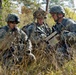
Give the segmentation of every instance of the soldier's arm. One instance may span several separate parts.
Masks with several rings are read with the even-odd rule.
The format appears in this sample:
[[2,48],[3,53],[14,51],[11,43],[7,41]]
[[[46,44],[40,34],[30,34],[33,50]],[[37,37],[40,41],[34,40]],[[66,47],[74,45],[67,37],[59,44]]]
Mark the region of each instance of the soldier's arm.
[[[0,29],[0,41],[3,39],[6,33],[6,31],[4,29]],[[1,42],[0,42],[1,43]]]
[[28,35],[27,37],[26,33],[23,32],[23,35],[25,42],[24,41],[25,45],[26,49],[25,47],[26,51],[25,50],[26,54],[27,55],[28,55],[34,59],[35,61],[36,59],[32,52],[32,44],[30,40],[29,38],[28,40]]
[[[0,49],[3,50],[7,50],[5,49],[10,48],[11,44],[11,43],[14,39],[14,34],[10,32],[4,32],[6,31],[3,32],[1,33],[2,35],[0,35]],[[5,33],[3,34],[2,33]]]
[[66,28],[65,29],[62,33],[62,35],[61,35],[63,40],[67,40],[68,43],[69,41],[70,45],[72,43],[73,45],[75,41],[76,43],[76,23],[72,20],[70,18],[67,22]]
[[34,28],[34,24],[32,23],[28,25],[27,25],[22,28],[22,29],[27,35],[29,39],[31,35],[31,33],[32,33]]
[[31,42],[28,38],[27,34],[21,30],[22,34],[22,38],[26,46],[26,51],[31,51],[32,50],[32,46]]
[[0,48],[1,50],[1,46],[4,41],[5,35],[6,35],[6,31],[4,29],[0,29]]
[[70,31],[71,32],[76,32],[76,22],[72,21],[74,20],[69,19],[67,22],[66,26],[66,30]]

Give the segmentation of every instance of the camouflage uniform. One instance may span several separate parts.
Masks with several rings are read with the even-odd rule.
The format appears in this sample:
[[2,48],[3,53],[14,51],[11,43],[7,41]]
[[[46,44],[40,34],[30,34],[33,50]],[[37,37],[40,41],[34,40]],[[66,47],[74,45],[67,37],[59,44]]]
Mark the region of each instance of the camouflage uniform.
[[[24,55],[35,56],[31,53],[32,47],[31,42],[28,38],[26,34],[27,33],[25,33],[17,27],[16,27],[12,29],[8,26],[10,25],[5,25],[7,26],[3,26],[0,30],[0,50],[2,54],[2,56],[0,58],[3,57],[3,58],[4,63],[7,63],[6,60],[9,61],[5,58],[13,57],[13,58],[17,60],[15,61],[21,61],[23,57],[23,55],[26,56]],[[11,22],[16,22],[17,25],[20,21],[19,21],[17,16],[13,14],[9,14],[6,19],[6,22],[10,21]]]
[[55,21],[56,23],[52,28],[52,32],[57,31],[57,33],[61,36],[59,37],[60,41],[56,48],[58,51],[58,52],[62,52],[64,55],[63,56],[69,55],[69,53],[70,49],[69,51],[71,45],[69,44],[73,43],[71,44],[76,44],[74,42],[76,41],[75,37],[76,39],[76,23],[71,19],[65,18],[64,15],[65,17],[65,12],[63,8],[63,7],[56,5],[57,6],[53,6],[50,10],[50,13],[56,13],[57,17],[59,13],[60,14],[63,14],[63,19],[61,23],[58,23],[59,17],[57,21]]
[[[27,33],[28,36],[31,40],[33,45],[34,44],[36,47],[37,45],[40,46],[40,44],[49,34],[50,36],[51,31],[49,27],[46,23],[42,22],[44,23],[42,25],[38,24],[40,23],[34,22],[28,25],[23,27],[22,30]],[[41,18],[45,19],[46,17],[46,12],[39,8],[38,10],[34,12],[33,17],[34,15],[34,19],[41,19]]]

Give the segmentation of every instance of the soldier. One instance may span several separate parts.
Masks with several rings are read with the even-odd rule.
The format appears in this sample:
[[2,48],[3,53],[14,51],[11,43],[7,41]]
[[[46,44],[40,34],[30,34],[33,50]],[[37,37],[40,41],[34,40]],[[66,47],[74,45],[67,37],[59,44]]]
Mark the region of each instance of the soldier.
[[1,26],[0,33],[0,51],[2,55],[1,57],[0,55],[0,58],[2,58],[4,62],[4,63],[8,63],[7,57],[8,58],[13,57],[14,58],[14,62],[17,62],[15,61],[20,62],[21,61],[23,57],[22,55],[24,55],[24,56],[27,55],[28,55],[35,58],[33,54],[31,53],[32,47],[31,42],[28,38],[26,34],[27,33],[25,33],[17,27],[17,25],[20,21],[17,15],[13,14],[8,14],[8,15],[6,19],[7,25],[2,27]]
[[75,37],[76,39],[76,23],[71,19],[65,18],[65,12],[62,6],[56,5],[50,8],[50,13],[56,23],[52,28],[52,33],[56,31],[58,31],[56,32],[60,35],[58,39],[60,40],[59,44],[57,45],[57,49],[60,53],[60,51],[64,54],[66,54],[63,56],[68,55],[69,55],[69,51],[71,51],[69,49],[71,45],[71,41],[73,42],[72,44],[74,44],[74,40],[75,41],[76,41]]
[[40,44],[49,34],[50,36],[51,31],[48,25],[46,25],[48,24],[43,21],[46,19],[46,12],[40,8],[37,9],[39,10],[36,10],[33,14],[34,18],[34,22],[28,25],[23,27],[22,30],[27,33],[28,37],[31,39],[33,46],[38,47],[39,45],[39,48],[41,44]]

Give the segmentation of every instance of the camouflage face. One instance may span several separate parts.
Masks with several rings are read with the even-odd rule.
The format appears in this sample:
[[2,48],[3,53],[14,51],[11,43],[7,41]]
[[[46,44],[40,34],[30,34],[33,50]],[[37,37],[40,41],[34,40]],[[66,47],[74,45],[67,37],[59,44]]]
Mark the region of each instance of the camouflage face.
[[8,14],[7,19],[6,17],[6,22],[15,22],[17,25],[20,21],[17,15],[13,14]]

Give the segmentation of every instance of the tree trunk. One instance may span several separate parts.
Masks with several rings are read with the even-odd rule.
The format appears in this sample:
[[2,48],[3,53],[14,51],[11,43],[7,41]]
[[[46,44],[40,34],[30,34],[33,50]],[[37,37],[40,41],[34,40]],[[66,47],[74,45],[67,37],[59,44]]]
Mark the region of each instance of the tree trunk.
[[0,0],[0,27],[2,23],[2,0]]
[[1,14],[2,2],[2,0],[0,0],[0,14]]
[[0,0],[0,10],[2,6],[2,0]]
[[46,12],[48,13],[49,1],[50,0],[46,0]]

